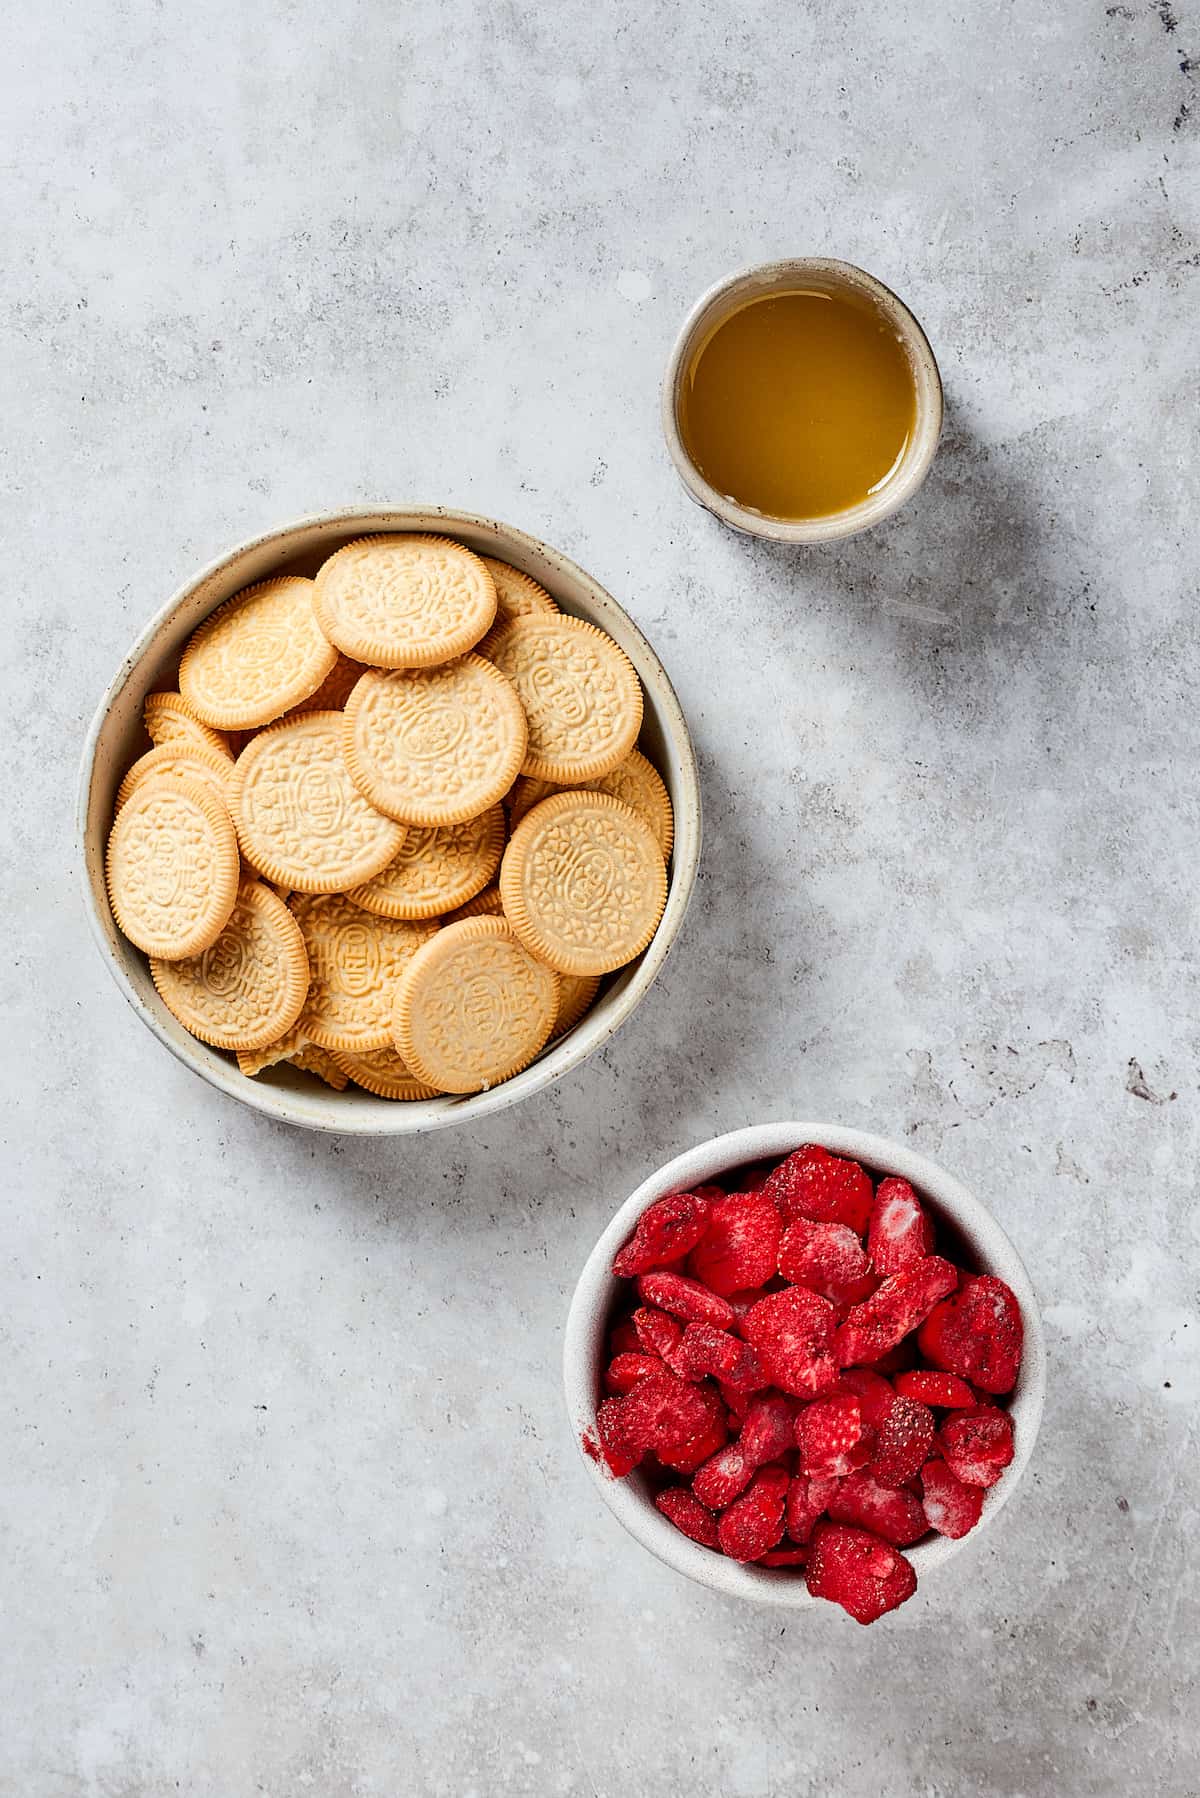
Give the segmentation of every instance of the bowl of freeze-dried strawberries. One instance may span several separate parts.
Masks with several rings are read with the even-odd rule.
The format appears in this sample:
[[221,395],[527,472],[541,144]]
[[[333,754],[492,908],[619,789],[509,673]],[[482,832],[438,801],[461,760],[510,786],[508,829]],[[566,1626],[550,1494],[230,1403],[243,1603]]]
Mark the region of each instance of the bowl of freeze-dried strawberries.
[[564,1371],[570,1421],[598,1490],[628,1532],[666,1564],[721,1593],[794,1608],[831,1600],[861,1624],[872,1623],[910,1598],[923,1578],[998,1516],[1029,1462],[1041,1418],[1047,1373],[1040,1315],[1028,1273],[999,1223],[956,1179],[904,1146],[854,1129],[783,1122],[734,1131],[680,1155],[653,1175],[620,1208],[588,1259],[574,1296],[566,1331]]

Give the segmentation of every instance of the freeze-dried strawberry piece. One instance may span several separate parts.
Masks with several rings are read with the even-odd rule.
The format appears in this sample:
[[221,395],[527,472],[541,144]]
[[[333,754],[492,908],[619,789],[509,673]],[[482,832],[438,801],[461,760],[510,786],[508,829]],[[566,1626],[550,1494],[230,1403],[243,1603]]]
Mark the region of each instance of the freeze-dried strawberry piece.
[[874,1266],[881,1275],[891,1275],[915,1260],[932,1253],[934,1245],[933,1224],[910,1183],[902,1178],[888,1177],[881,1182],[876,1192],[868,1226],[867,1247]]
[[780,1458],[795,1445],[795,1405],[780,1394],[769,1394],[754,1399],[746,1414],[737,1444],[747,1462],[755,1468]]
[[796,1419],[795,1440],[800,1452],[801,1471],[811,1475],[843,1476],[870,1460],[874,1434],[865,1430],[858,1396],[849,1392],[837,1392],[804,1406]]
[[610,1355],[614,1356],[628,1352],[642,1352],[642,1345],[637,1333],[632,1316],[626,1316],[614,1327],[610,1335],[609,1345]]
[[683,1325],[665,1312],[649,1306],[642,1306],[633,1315],[633,1322],[640,1351],[649,1354],[654,1354],[665,1360],[673,1353],[683,1334]]
[[914,1479],[930,1453],[936,1432],[935,1419],[927,1406],[910,1398],[898,1396],[880,1429],[870,1468],[872,1475],[882,1486],[899,1487]]
[[753,1400],[751,1393],[723,1381],[718,1383],[721,1397],[738,1425],[742,1422]]
[[828,1301],[802,1287],[794,1286],[761,1299],[741,1320],[741,1332],[755,1349],[768,1383],[799,1397],[812,1398],[833,1387],[837,1380],[837,1365],[833,1355],[834,1309]]
[[911,1368],[915,1365],[917,1358],[916,1336],[910,1334],[883,1355],[866,1364],[872,1371],[889,1378],[900,1372]]
[[672,1369],[685,1379],[698,1380],[708,1376],[728,1378],[735,1374],[746,1346],[740,1339],[707,1323],[688,1323],[672,1357]]
[[701,1238],[707,1226],[713,1197],[724,1197],[721,1188],[709,1186],[695,1191],[668,1195],[652,1204],[639,1219],[634,1233],[614,1258],[612,1270],[617,1277],[630,1278],[683,1259]]
[[727,1295],[728,1302],[735,1315],[735,1319],[739,1322],[754,1305],[767,1295],[766,1288],[761,1286],[741,1290]]
[[776,1548],[759,1557],[755,1564],[767,1568],[777,1568],[803,1566],[807,1563],[809,1552],[806,1547],[792,1546]]
[[807,1542],[813,1528],[827,1510],[840,1483],[836,1476],[799,1474],[791,1480],[786,1505],[786,1526],[788,1535],[797,1543]]
[[770,1384],[756,1351],[750,1343],[743,1341],[738,1361],[725,1383],[745,1396],[761,1390]]
[[879,1284],[858,1236],[845,1224],[797,1219],[784,1229],[779,1248],[778,1272],[786,1279],[815,1291],[837,1305],[858,1303]]
[[705,1432],[712,1424],[711,1405],[717,1394],[705,1395],[696,1387],[665,1370],[639,1381],[620,1402],[623,1407],[623,1426],[628,1440],[634,1448],[659,1452],[681,1449]]
[[705,1322],[719,1329],[728,1329],[734,1322],[734,1315],[727,1302],[694,1279],[675,1273],[662,1271],[649,1273],[639,1277],[637,1284],[639,1295],[645,1302],[671,1313],[687,1322]]
[[953,1412],[943,1423],[939,1440],[946,1463],[954,1475],[965,1484],[986,1488],[996,1483],[1014,1456],[1012,1421],[1008,1414],[992,1406],[978,1405]]
[[937,1367],[960,1375],[985,1392],[998,1395],[1012,1390],[1020,1367],[1023,1342],[1023,1326],[1018,1300],[1006,1283],[993,1275],[963,1276],[958,1293],[937,1306],[922,1326],[918,1340],[921,1353]]
[[725,1445],[729,1432],[726,1411],[717,1393],[710,1387],[694,1387],[705,1404],[708,1421],[703,1430],[678,1448],[660,1447],[656,1451],[658,1459],[663,1466],[690,1476]]
[[983,1507],[983,1488],[962,1482],[942,1460],[931,1460],[922,1468],[923,1510],[928,1524],[941,1535],[954,1539],[963,1537],[978,1523]]
[[933,1407],[953,1409],[973,1405],[977,1402],[976,1395],[968,1383],[955,1374],[923,1369],[916,1369],[897,1374],[895,1381],[895,1390],[899,1395],[914,1399]]
[[900,1552],[867,1529],[833,1523],[822,1523],[816,1527],[806,1573],[807,1588],[814,1595],[840,1604],[858,1623],[869,1624],[908,1599],[917,1588],[915,1570]]
[[785,1503],[789,1481],[788,1473],[781,1467],[765,1467],[756,1474],[748,1489],[725,1510],[718,1524],[719,1545],[727,1556],[742,1563],[756,1560],[777,1545],[783,1533]]
[[738,1443],[734,1442],[721,1449],[697,1469],[692,1481],[692,1489],[699,1501],[711,1510],[722,1511],[745,1489],[755,1469],[746,1461]]
[[958,1277],[956,1268],[942,1257],[929,1255],[888,1277],[868,1299],[853,1308],[836,1333],[834,1351],[841,1366],[875,1361],[925,1319],[937,1301],[955,1289]]
[[627,1352],[614,1357],[605,1372],[604,1383],[608,1391],[619,1394],[627,1393],[641,1379],[662,1370],[664,1364],[658,1356],[639,1352]]
[[880,1483],[869,1469],[860,1469],[843,1478],[829,1501],[828,1514],[833,1522],[858,1526],[872,1531],[896,1547],[905,1547],[917,1542],[929,1527],[920,1502],[910,1490],[893,1488]]
[[834,1156],[818,1145],[805,1145],[798,1149],[773,1171],[762,1190],[777,1207],[785,1223],[802,1217],[818,1222],[836,1222],[846,1225],[860,1237],[867,1227],[874,1196],[870,1179],[856,1161]]
[[840,1375],[840,1387],[855,1392],[859,1399],[864,1423],[878,1430],[886,1419],[896,1401],[896,1392],[886,1378],[869,1368],[846,1368]]
[[665,1489],[657,1494],[654,1501],[657,1507],[678,1529],[692,1540],[710,1549],[717,1549],[717,1519],[694,1496],[686,1487],[677,1486]]
[[609,1470],[615,1478],[623,1477],[639,1464],[645,1451],[634,1443],[631,1437],[625,1412],[625,1402],[623,1398],[614,1397],[603,1400],[597,1410],[596,1428],[601,1452]]
[[777,1210],[763,1194],[752,1192],[730,1193],[713,1204],[706,1232],[689,1256],[689,1272],[713,1292],[725,1296],[745,1288],[757,1287],[776,1273],[781,1224]]

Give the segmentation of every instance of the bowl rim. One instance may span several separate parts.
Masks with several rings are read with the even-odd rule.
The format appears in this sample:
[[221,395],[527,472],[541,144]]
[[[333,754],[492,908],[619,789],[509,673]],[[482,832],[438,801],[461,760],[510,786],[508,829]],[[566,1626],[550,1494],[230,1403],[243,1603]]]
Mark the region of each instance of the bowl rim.
[[[688,495],[728,526],[746,535],[796,545],[824,543],[857,535],[892,515],[916,493],[929,471],[940,439],[944,407],[942,381],[932,346],[915,314],[893,290],[860,266],[831,257],[795,257],[746,267],[727,274],[702,293],[686,316],[668,358],[661,391],[661,423],[671,461]],[[695,465],[683,440],[679,422],[679,394],[690,355],[701,328],[732,312],[740,300],[777,291],[804,279],[824,279],[850,286],[869,296],[895,326],[912,363],[917,408],[914,435],[899,474],[882,491],[847,509],[809,519],[788,519],[755,512],[713,487]]]
[[[144,1025],[175,1058],[217,1090],[277,1122],[339,1135],[406,1136],[481,1121],[545,1089],[604,1046],[638,1008],[675,944],[696,885],[703,832],[702,803],[695,745],[674,686],[640,625],[594,576],[554,546],[493,516],[448,506],[386,501],[307,513],[235,543],[186,578],[143,626],[103,692],[83,739],[76,799],[74,849],[89,930],[120,992]],[[615,622],[636,641],[642,685],[651,687],[681,783],[666,905],[658,927],[609,1017],[589,1014],[518,1075],[492,1088],[445,1105],[439,1100],[347,1106],[342,1117],[335,1108],[340,1092],[301,1092],[245,1078],[234,1065],[206,1058],[183,1037],[178,1038],[131,982],[111,939],[112,921],[100,904],[89,866],[91,852],[88,817],[98,746],[109,713],[137,666],[180,610],[200,589],[247,556],[276,546],[283,561],[290,541],[315,529],[420,530],[433,524],[499,532],[514,550],[579,582],[599,615]]]
[[906,1177],[932,1205],[969,1238],[982,1263],[1010,1284],[1023,1311],[1024,1345],[1021,1370],[1008,1406],[1015,1425],[1014,1459],[999,1482],[986,1492],[980,1524],[964,1538],[933,1537],[905,1551],[920,1578],[978,1540],[1016,1491],[1032,1456],[1040,1427],[1046,1391],[1046,1352],[1040,1307],[1024,1261],[997,1220],[954,1176],[908,1146],[854,1127],[802,1121],[752,1125],[716,1136],[685,1150],[656,1170],[620,1205],[588,1255],[571,1300],[564,1333],[563,1374],[567,1412],[576,1447],[601,1497],[627,1532],[660,1561],[686,1577],[730,1597],[793,1609],[805,1609],[821,1604],[793,1572],[742,1566],[689,1540],[663,1517],[639,1488],[627,1479],[616,1479],[584,1448],[584,1436],[594,1429],[601,1348],[610,1308],[619,1284],[611,1272],[611,1260],[649,1203],[669,1192],[688,1189],[741,1166],[781,1157],[810,1141],[863,1162],[875,1171]]

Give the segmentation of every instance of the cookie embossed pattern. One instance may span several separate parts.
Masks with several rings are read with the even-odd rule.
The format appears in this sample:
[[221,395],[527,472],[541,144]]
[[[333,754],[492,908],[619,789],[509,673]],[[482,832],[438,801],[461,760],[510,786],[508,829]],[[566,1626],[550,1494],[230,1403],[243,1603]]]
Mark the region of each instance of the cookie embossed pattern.
[[[78,812],[85,895],[93,931],[124,995],[155,1035],[214,1086],[272,1116],[298,1125],[361,1134],[405,1134],[482,1116],[539,1090],[609,1040],[643,997],[677,936],[696,877],[702,819],[691,737],[666,674],[631,618],[591,577],[544,543],[473,513],[363,508],[305,519],[242,545],[189,581],[135,644],[97,712],[85,750]],[[123,902],[145,937],[145,956],[113,916]],[[175,850],[159,826],[166,815],[188,820]],[[151,909],[140,927],[132,899]]]

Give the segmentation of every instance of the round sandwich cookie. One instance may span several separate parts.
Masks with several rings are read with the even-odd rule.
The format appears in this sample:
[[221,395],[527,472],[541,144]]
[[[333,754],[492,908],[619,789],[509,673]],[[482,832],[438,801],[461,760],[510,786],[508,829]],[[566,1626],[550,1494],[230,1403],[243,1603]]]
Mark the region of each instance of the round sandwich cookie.
[[494,878],[500,862],[506,836],[503,809],[497,804],[480,816],[452,826],[425,828],[411,826],[397,855],[375,879],[349,891],[351,900],[365,909],[385,917],[413,919],[440,916],[473,899]]
[[575,1026],[586,1013],[595,999],[600,983],[600,976],[580,976],[565,974],[560,976],[560,994],[559,1009],[552,1033],[552,1040],[556,1040]]
[[214,942],[200,954],[184,960],[165,961],[152,956],[150,964],[154,984],[165,1005],[193,1036],[223,1050],[261,1051],[293,1028],[302,1010],[309,985],[308,961],[300,928],[282,900],[258,880],[243,879],[230,918]]
[[143,722],[150,739],[156,747],[171,744],[195,746],[211,750],[231,762],[235,758],[226,734],[204,723],[191,705],[178,692],[164,691],[148,695],[143,704]]
[[446,826],[475,818],[495,805],[509,789],[521,766],[526,746],[526,718],[512,685],[486,659],[470,653],[443,667],[402,671],[369,671],[357,682],[343,714],[342,745],[350,775],[366,800],[386,814],[413,826]]
[[612,771],[634,748],[642,723],[643,695],[636,669],[615,642],[596,626],[575,617],[534,615],[517,618],[499,634],[490,661],[514,686],[528,720],[528,744],[520,770],[524,775],[562,785],[577,786]]
[[216,941],[232,913],[238,892],[240,869],[236,834],[226,807],[211,789],[197,780],[167,774],[149,777],[137,783],[111,828],[106,855],[106,881],[114,919],[125,936],[148,955],[179,961],[201,953]]
[[455,922],[467,917],[482,916],[503,916],[503,909],[498,886],[491,885],[464,904],[457,907],[445,916],[443,923]]
[[119,813],[138,784],[146,778],[164,775],[188,778],[208,788],[222,804],[227,804],[228,782],[233,769],[233,759],[198,743],[175,740],[155,747],[134,762],[123,777],[114,802],[114,816]]
[[342,893],[376,877],[398,852],[405,838],[405,827],[369,804],[351,779],[342,754],[342,713],[328,711],[310,713],[265,728],[246,745],[235,765],[229,784],[229,801],[243,855],[266,878],[298,893]]
[[623,966],[644,950],[655,934],[668,893],[665,864],[652,830],[632,809],[610,795],[585,789],[556,794],[533,809],[514,832],[503,857],[499,885],[506,918],[529,951],[563,974],[600,975]]
[[394,1047],[417,1078],[446,1093],[479,1092],[512,1076],[529,1064],[548,1040],[558,1014],[560,984],[556,972],[527,952],[503,918],[480,916],[447,925],[412,958],[397,984],[393,1017]]
[[336,665],[337,652],[318,626],[313,606],[314,582],[297,576],[279,576],[243,590],[217,609],[193,634],[180,659],[179,690],[205,723],[220,729],[239,730],[263,726],[315,693]]
[[548,592],[534,579],[501,560],[485,556],[480,558],[492,576],[496,590],[497,604],[494,625],[479,646],[479,653],[487,656],[500,631],[516,617],[537,614],[549,615],[558,613],[559,608]]
[[302,932],[310,969],[310,988],[299,1022],[306,1039],[332,1052],[359,1053],[386,1047],[392,1042],[392,1011],[397,981],[417,952],[438,932],[436,923],[385,919],[365,911],[340,895],[293,895],[290,906]]
[[334,1058],[338,1067],[349,1080],[378,1097],[399,1101],[411,1101],[439,1096],[436,1089],[419,1081],[393,1047],[387,1047],[359,1054],[338,1053]]
[[626,804],[650,826],[665,861],[669,858],[673,844],[673,812],[666,786],[658,772],[641,752],[634,749],[616,768],[588,783],[592,790],[609,794]]
[[478,643],[491,628],[496,614],[496,588],[491,575],[479,556],[445,537],[414,533],[398,533],[359,538],[335,552],[317,572],[315,601],[316,615],[327,638],[349,657],[374,668],[428,668],[461,656]]

